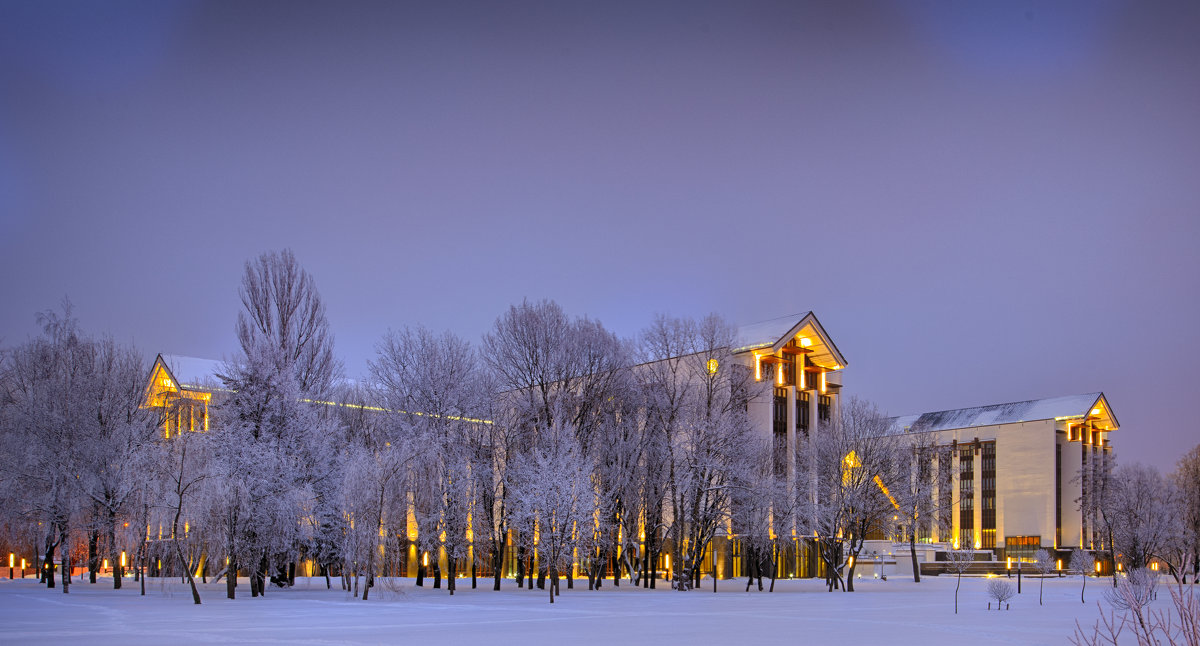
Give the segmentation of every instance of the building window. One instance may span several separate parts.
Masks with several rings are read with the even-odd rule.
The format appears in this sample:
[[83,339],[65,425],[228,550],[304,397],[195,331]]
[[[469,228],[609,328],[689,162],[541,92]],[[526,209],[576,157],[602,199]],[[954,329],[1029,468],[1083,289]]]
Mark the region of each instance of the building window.
[[821,422],[828,422],[831,418],[831,396],[825,395],[820,395],[818,399],[818,417]]
[[984,442],[981,448],[981,527],[980,544],[983,549],[992,549],[996,547],[996,447],[995,442]]
[[773,471],[776,476],[782,476],[786,474],[787,456],[787,421],[786,417],[787,409],[786,388],[775,388],[773,402],[773,444],[772,448],[773,460]]
[[965,549],[974,547],[974,452],[971,446],[959,449],[959,529],[960,547]]
[[1056,442],[1055,469],[1055,546],[1059,548],[1062,544],[1062,444]]
[[1005,540],[1005,548],[1006,556],[1018,561],[1031,562],[1034,560],[1034,555],[1041,546],[1041,536],[1008,536]]

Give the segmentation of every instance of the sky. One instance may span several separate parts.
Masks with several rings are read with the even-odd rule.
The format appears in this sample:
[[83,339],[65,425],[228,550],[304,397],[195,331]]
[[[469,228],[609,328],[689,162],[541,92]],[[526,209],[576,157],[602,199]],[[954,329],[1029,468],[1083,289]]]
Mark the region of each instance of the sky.
[[1122,426],[1112,439],[1120,458],[1168,469],[1200,439],[1195,422],[1200,302],[1200,4],[1192,2],[493,2],[100,2],[0,0],[0,336],[0,345],[18,344],[38,333],[34,315],[69,297],[84,329],[135,344],[149,357],[160,352],[215,358],[233,356],[240,276],[248,258],[289,247],[318,283],[348,376],[364,376],[376,344],[389,329],[420,325],[477,340],[511,304],[546,298],[632,338],[658,314],[698,317],[714,311],[739,324],[813,310],[846,357],[845,389],[896,415],[1096,391],[1105,392]]

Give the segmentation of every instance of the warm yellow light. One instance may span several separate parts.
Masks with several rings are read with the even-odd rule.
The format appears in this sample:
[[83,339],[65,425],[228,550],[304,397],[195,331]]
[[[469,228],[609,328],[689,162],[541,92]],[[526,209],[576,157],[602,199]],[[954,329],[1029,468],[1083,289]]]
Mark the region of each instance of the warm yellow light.
[[1101,563],[1096,561],[1095,565],[1095,569],[1096,573],[1100,573],[1101,569]]
[[781,363],[777,365],[776,371],[776,375],[777,385],[781,386],[784,385],[784,377],[783,364]]
[[809,338],[801,336],[798,340],[800,346],[806,348],[811,346],[812,342]]
[[981,543],[978,539],[975,543],[975,549],[981,549]]
[[23,559],[21,559],[21,568],[23,571],[26,567],[26,561],[23,557]]
[[103,559],[102,564],[102,569],[107,569],[109,568],[109,564],[107,559]]
[[10,553],[9,566],[11,568],[15,567],[15,555],[14,553]]
[[847,564],[849,568],[853,568],[854,566],[855,558],[852,554],[848,559],[848,564]]
[[1063,569],[1062,562],[1061,558],[1056,561],[1056,569],[1061,570]]
[[1117,566],[1117,571],[1123,571],[1123,567],[1122,564],[1118,563]]
[[822,394],[826,393],[826,375],[823,370],[820,374],[820,379],[819,383],[820,391]]
[[1155,562],[1151,564],[1151,569],[1155,571],[1158,571],[1159,567],[1157,562]]
[[755,378],[757,382],[762,380],[761,355],[757,353],[754,354],[755,372]]
[[719,364],[718,360],[714,358],[710,358],[707,362],[707,371],[711,374],[715,374],[718,372]]
[[1012,567],[1012,558],[1007,556],[1006,561],[1006,569],[1011,569]]
[[122,568],[126,567],[126,553],[127,552],[123,551],[120,554],[120,565]]
[[423,564],[424,566],[428,566],[429,559],[429,555],[427,551],[423,556]]
[[1091,412],[1091,415],[1101,415],[1102,413],[1101,409],[1097,407],[1098,408],[1093,408]]

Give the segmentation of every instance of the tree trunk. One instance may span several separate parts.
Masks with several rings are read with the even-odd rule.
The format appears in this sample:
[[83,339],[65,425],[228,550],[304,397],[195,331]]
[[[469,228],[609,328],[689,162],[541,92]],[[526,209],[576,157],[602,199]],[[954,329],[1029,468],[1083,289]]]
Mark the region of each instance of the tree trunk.
[[88,561],[89,583],[94,584],[97,582],[97,576],[100,568],[99,551],[99,531],[91,528],[88,532]]
[[434,580],[433,589],[440,589],[441,585],[441,581],[442,575],[440,567],[440,561],[436,560],[433,566]]
[[53,529],[47,536],[46,541],[46,550],[42,565],[43,565],[41,574],[42,578],[42,583],[45,583],[49,589],[55,588],[54,571],[54,562],[55,550],[57,543],[53,542],[52,535]]
[[913,570],[914,582],[919,583],[921,582],[918,560],[915,549],[915,531],[909,533],[909,541],[911,562]]
[[493,549],[492,554],[493,575],[494,583],[493,591],[498,591],[501,589],[501,585],[503,558],[503,543],[501,543],[500,549]]
[[69,593],[71,571],[69,534],[67,525],[65,523],[60,525],[60,537],[59,542],[61,546],[61,560],[62,564],[61,571],[61,581],[64,594]]
[[231,553],[228,558],[228,562],[226,576],[226,591],[228,599],[235,599],[235,593],[238,565],[236,556]]
[[114,514],[110,509],[107,527],[107,537],[108,548],[112,565],[113,581],[114,589],[121,589],[124,568],[122,566],[120,559],[120,551],[118,548],[115,536],[115,527],[116,523]]
[[517,573],[516,575],[518,588],[524,588],[525,570],[525,547],[522,545],[517,547]]

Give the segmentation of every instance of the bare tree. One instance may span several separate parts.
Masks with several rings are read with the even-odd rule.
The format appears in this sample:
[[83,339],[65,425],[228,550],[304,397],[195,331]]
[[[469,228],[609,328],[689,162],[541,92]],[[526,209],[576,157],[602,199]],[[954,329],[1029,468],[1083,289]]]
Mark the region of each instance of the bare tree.
[[448,590],[452,595],[456,588],[457,563],[470,555],[470,514],[476,483],[472,473],[472,437],[489,422],[477,417],[484,409],[483,391],[476,356],[470,344],[448,333],[439,335],[422,328],[389,334],[380,346],[377,360],[371,364],[373,374],[394,424],[420,447],[409,470],[409,491],[413,497],[418,536],[422,551],[432,553],[436,572],[435,587],[440,583],[439,551],[444,554],[447,562]]
[[1172,538],[1179,535],[1181,518],[1176,506],[1174,488],[1154,468],[1140,464],[1118,466],[1112,474],[1106,512],[1111,530],[1113,551],[1123,562],[1126,570],[1130,571],[1149,566],[1153,558],[1165,558]]
[[894,479],[886,484],[895,505],[899,531],[908,542],[914,581],[920,583],[920,569],[917,555],[916,544],[918,540],[936,535],[941,536],[950,529],[943,521],[948,517],[940,510],[941,497],[936,497],[938,464],[951,458],[950,446],[938,446],[932,433],[921,433],[906,437],[898,443]]
[[528,453],[520,455],[512,477],[514,524],[527,534],[536,536],[540,570],[549,578],[550,604],[560,592],[559,574],[572,566],[572,551],[577,541],[577,528],[591,520],[594,508],[594,491],[590,482],[592,464],[579,445],[574,429],[558,423],[539,435],[535,445]]
[[852,397],[842,407],[840,419],[811,438],[804,450],[812,453],[798,461],[807,481],[815,483],[815,495],[807,499],[807,509],[804,514],[817,538],[819,552],[829,574],[828,586],[831,591],[842,584],[841,568],[845,567],[845,590],[853,591],[854,568],[867,536],[874,531],[886,531],[892,519],[900,508],[885,484],[909,477],[908,472],[901,470],[897,440],[890,432],[892,424],[871,403]]
[[1039,549],[1034,555],[1034,563],[1035,569],[1040,573],[1039,582],[1039,605],[1042,605],[1043,598],[1044,578],[1055,570],[1055,562],[1054,555],[1049,551],[1045,549]]
[[700,582],[699,564],[719,528],[728,515],[732,495],[751,471],[752,464],[743,448],[750,440],[750,427],[746,412],[748,403],[764,386],[732,358],[735,330],[720,318],[712,314],[699,322],[661,317],[642,335],[643,364],[634,371],[646,394],[647,424],[653,433],[662,437],[666,456],[666,487],[669,515],[665,519],[672,540],[674,584],[678,590],[689,590]]
[[[1172,478],[1178,491],[1183,533],[1180,537],[1184,546],[1185,562],[1190,560],[1193,585],[1200,581],[1200,445],[1196,445],[1179,460]],[[1187,583],[1187,567],[1181,567],[1182,573],[1181,582]]]
[[945,553],[946,559],[946,568],[956,574],[955,603],[955,615],[958,611],[958,595],[961,584],[961,580],[962,574],[966,572],[974,561],[974,552],[970,550],[953,550]]
[[1082,579],[1081,594],[1081,603],[1085,603],[1084,596],[1087,579],[1095,571],[1095,558],[1091,552],[1080,548],[1075,548],[1072,552],[1069,563],[1069,568],[1072,573],[1080,575]]
[[997,605],[996,609],[1000,610],[1003,604],[1015,595],[1015,590],[1011,583],[1003,579],[990,579],[987,586],[987,591],[990,597],[996,600]]

